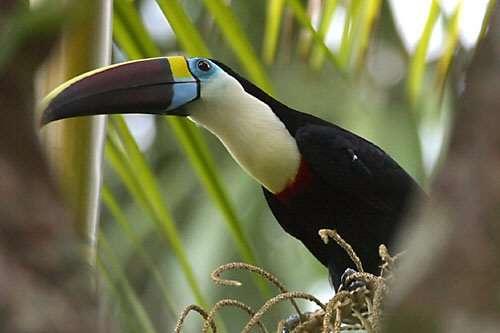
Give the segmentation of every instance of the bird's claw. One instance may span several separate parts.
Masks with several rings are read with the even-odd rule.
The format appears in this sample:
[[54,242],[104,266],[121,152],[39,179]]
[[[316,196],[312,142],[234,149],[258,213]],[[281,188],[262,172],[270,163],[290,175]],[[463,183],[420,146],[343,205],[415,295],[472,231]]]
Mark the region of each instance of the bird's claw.
[[353,291],[357,289],[362,287],[366,287],[366,283],[363,281],[355,279],[349,279],[349,277],[355,273],[357,273],[357,271],[351,268],[347,268],[344,272],[341,277],[341,284],[339,288],[339,290]]
[[287,319],[286,318],[283,327],[283,331],[279,333],[287,333],[292,332],[295,327],[300,323],[300,318],[298,314],[292,314],[294,315],[290,315]]

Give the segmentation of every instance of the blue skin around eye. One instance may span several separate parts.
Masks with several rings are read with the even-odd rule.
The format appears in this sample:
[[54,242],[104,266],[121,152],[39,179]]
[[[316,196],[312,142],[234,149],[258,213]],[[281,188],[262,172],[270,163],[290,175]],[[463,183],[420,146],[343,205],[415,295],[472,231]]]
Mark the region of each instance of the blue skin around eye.
[[[202,80],[208,78],[217,72],[218,68],[218,66],[209,60],[208,59],[200,58],[192,58],[188,60],[189,67],[191,71],[198,79]],[[206,72],[199,69],[197,65],[198,61],[200,61],[201,60],[205,61],[210,64],[211,68],[210,70]]]
[[[197,82],[187,81],[191,79],[186,78],[186,82],[178,82],[172,86],[173,92],[172,100],[166,111],[174,110],[198,98],[199,91],[198,88],[199,83]],[[197,78],[200,81],[208,80],[221,70],[219,67],[208,59],[200,58],[192,58],[188,60],[189,68],[193,76]],[[203,71],[198,68],[198,61],[202,60],[209,63],[211,67],[209,71]]]

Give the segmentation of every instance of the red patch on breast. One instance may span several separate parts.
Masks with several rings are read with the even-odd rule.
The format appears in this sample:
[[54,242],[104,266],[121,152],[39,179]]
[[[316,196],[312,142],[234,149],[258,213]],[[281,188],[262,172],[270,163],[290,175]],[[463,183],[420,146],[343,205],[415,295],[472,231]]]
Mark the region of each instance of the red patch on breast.
[[313,176],[311,172],[310,168],[307,162],[303,158],[301,160],[297,174],[293,180],[285,187],[285,189],[278,193],[276,193],[276,197],[282,202],[286,203],[290,201],[293,197],[300,193],[311,183]]

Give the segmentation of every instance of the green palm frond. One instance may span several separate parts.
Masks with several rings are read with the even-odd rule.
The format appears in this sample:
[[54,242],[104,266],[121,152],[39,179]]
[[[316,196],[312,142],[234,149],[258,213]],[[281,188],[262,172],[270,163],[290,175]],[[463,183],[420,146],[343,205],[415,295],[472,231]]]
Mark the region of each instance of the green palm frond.
[[[325,0],[323,11],[318,30],[319,37],[324,40],[330,28],[335,11],[337,9],[338,1],[336,0]],[[310,62],[311,66],[315,69],[319,69],[323,63],[324,59],[324,48],[322,48],[317,45],[315,45],[312,52]]]
[[432,33],[437,22],[440,12],[439,0],[433,0],[429,12],[426,22],[415,51],[410,61],[407,87],[408,85],[408,95],[411,102],[414,105],[419,97],[423,83],[424,76],[426,68],[426,58]]
[[448,21],[446,32],[446,37],[444,49],[443,53],[440,58],[437,65],[436,74],[435,84],[440,94],[442,97],[445,82],[451,65],[452,60],[458,45],[459,39],[459,22],[462,12],[463,4],[461,1],[457,6],[453,13],[450,17]]
[[[143,155],[140,151],[127,126],[121,116],[115,116],[111,118],[110,127],[110,142],[114,142],[109,147],[110,154],[116,155],[120,155],[120,166],[114,164],[115,168],[122,168],[123,165],[127,165],[126,174],[122,174],[123,178],[127,177],[126,183],[134,182],[135,186],[129,188],[135,195],[139,202],[143,203],[145,210],[157,224],[159,230],[168,241],[181,267],[187,281],[190,286],[197,301],[201,304],[207,304],[203,296],[187,255],[179,233],[170,212],[165,203],[165,199],[161,194],[158,184],[152,172]],[[112,161],[118,160],[114,157]]]
[[[195,26],[191,21],[180,3],[176,0],[156,0],[163,13],[174,31],[176,35],[176,39],[180,44],[183,50],[192,56],[206,57],[210,56],[210,52],[202,38],[201,35]],[[147,38],[149,37],[145,36],[143,37]]]
[[299,0],[287,0],[295,15],[300,24],[311,33],[313,39],[316,44],[324,53],[328,59],[341,74],[345,74],[346,73],[343,69],[338,56],[332,52],[330,48],[325,44],[324,38],[321,34],[317,32],[313,26],[309,16],[306,11],[303,7]]
[[136,326],[141,332],[150,333],[157,333],[151,319],[138,296],[130,284],[128,279],[121,267],[120,263],[116,257],[104,234],[100,234],[99,241],[100,250],[97,260],[97,264],[105,280],[112,290],[115,297],[126,310],[125,313],[133,313],[135,316],[127,318],[131,322],[127,326],[132,332],[132,327]]
[[273,63],[279,39],[279,33],[281,29],[281,24],[283,12],[285,6],[285,0],[270,0],[267,2],[266,15],[266,25],[264,37],[263,41],[262,56],[264,60],[267,64]]

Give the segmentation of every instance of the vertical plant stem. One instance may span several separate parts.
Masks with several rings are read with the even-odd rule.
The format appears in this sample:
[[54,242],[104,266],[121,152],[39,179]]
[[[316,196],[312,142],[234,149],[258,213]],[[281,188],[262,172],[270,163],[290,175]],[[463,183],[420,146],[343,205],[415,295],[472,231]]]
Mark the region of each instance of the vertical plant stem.
[[[91,117],[65,120],[50,124],[43,130],[43,138],[49,159],[54,169],[67,205],[73,213],[76,228],[84,243],[85,256],[92,267],[95,263],[95,249],[99,210],[99,189],[101,181],[101,168],[103,145],[105,135],[106,121],[105,115]],[[40,97],[44,96],[51,90],[68,79],[86,71],[109,64],[111,51],[111,22],[112,0],[89,0],[84,2],[72,2],[72,9],[80,15],[75,15],[74,22],[70,22],[65,28],[62,39],[55,52],[41,72],[37,84],[37,89]]]

